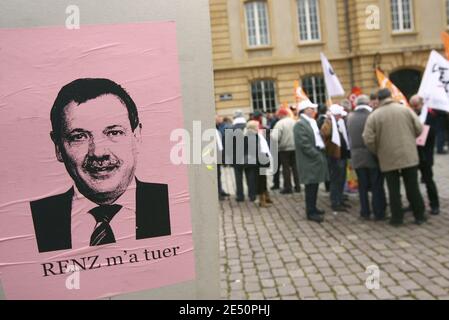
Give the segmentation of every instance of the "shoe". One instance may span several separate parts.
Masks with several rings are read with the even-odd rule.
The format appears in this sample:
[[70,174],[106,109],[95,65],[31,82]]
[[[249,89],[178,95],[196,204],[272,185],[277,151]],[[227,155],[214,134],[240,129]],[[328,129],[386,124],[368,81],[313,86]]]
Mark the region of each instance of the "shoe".
[[437,152],[437,154],[441,155],[445,155],[449,153],[446,151],[439,151],[441,152]]
[[301,187],[300,186],[296,186],[294,189],[295,193],[300,193],[301,191]]
[[259,194],[259,207],[264,208],[268,208],[269,206],[266,200],[266,196],[265,194],[261,194],[260,196]]
[[236,202],[244,202],[244,198],[236,198]]
[[271,187],[271,190],[278,190],[281,188],[277,185],[275,185]]
[[266,190],[265,192],[265,199],[267,204],[272,204],[273,202],[270,197],[268,192]]
[[284,189],[279,192],[282,194],[291,194],[294,192],[290,189]]
[[394,227],[399,227],[403,225],[403,222],[394,222],[390,220],[389,224]]
[[322,216],[325,215],[325,211],[323,210],[318,209],[316,210],[317,214]]
[[425,217],[421,218],[423,219],[415,220],[415,224],[417,225],[421,225],[425,223],[426,221],[427,223],[427,218]]
[[226,197],[221,195],[219,195],[219,201],[223,201],[226,200]]
[[370,221],[371,219],[369,215],[361,215],[360,217],[361,219],[366,221]]
[[231,196],[230,195],[230,194],[223,191],[223,192],[220,193],[220,196],[227,197]]
[[431,215],[439,215],[440,213],[440,209],[438,208],[432,208],[430,212]]
[[387,219],[387,217],[385,216],[381,217],[376,217],[375,216],[374,221],[378,222],[382,221],[386,221]]
[[313,215],[308,215],[307,218],[309,221],[313,221],[318,223],[322,223],[324,221],[323,217],[317,214],[311,214]]
[[340,205],[338,206],[332,206],[332,210],[336,212],[348,212],[346,208]]
[[251,197],[249,198],[250,202],[255,202],[256,201],[256,197]]
[[344,202],[340,205],[343,207],[346,208],[350,209],[348,208],[352,208],[352,207],[349,203]]
[[407,206],[409,207],[402,208],[402,212],[404,213],[408,212],[412,212],[412,210],[411,206]]

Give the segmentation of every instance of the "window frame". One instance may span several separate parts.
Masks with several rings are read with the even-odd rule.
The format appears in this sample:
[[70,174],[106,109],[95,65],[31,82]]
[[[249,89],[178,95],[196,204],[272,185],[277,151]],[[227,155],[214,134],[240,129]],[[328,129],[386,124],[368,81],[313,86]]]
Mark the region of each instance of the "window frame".
[[449,0],[447,0],[445,1],[445,5],[446,21],[446,28],[449,29]]
[[[415,29],[414,16],[414,7],[413,0],[390,0],[390,8],[391,26],[392,34],[411,33],[413,33]],[[409,5],[410,21],[410,28],[406,29],[404,27],[403,1],[408,1]],[[393,1],[397,1],[398,13],[397,11],[399,29],[394,29],[395,20],[394,17],[392,7],[393,9]]]
[[[301,79],[301,85],[303,89],[311,101],[317,104],[323,104],[325,105],[328,98],[328,96],[325,84],[324,76],[317,74],[307,74],[309,75],[302,76]],[[305,81],[309,79],[312,79],[312,95],[310,95],[310,93],[305,85]],[[322,95],[318,92],[317,87],[317,79],[321,79],[322,83],[323,92]],[[320,101],[317,99],[319,95],[322,96],[323,101]]]
[[[297,19],[296,20],[299,44],[320,43],[322,40],[321,14],[320,7],[320,0],[295,0],[296,15]],[[305,1],[306,19],[306,29],[307,39],[301,39],[301,19],[299,9],[299,1]],[[316,5],[316,18],[318,37],[317,39],[312,39],[313,34],[312,30],[310,10],[310,6],[309,1],[315,1]]]
[[[277,90],[276,85],[277,83],[275,79],[269,78],[264,78],[262,79],[257,79],[251,80],[249,84],[250,90],[251,101],[251,105],[253,112],[258,111],[265,112],[263,113],[272,112],[276,112],[277,108]],[[253,91],[253,84],[257,83],[258,82],[262,83],[261,84],[262,98],[262,109],[258,108],[255,108],[255,101],[253,97],[254,96]],[[273,102],[274,104],[271,109],[268,108],[266,95],[267,91],[265,87],[265,82],[271,82],[273,85]]]
[[[251,49],[254,48],[267,47],[271,46],[270,20],[269,13],[269,6],[267,0],[251,0],[243,2],[243,10],[245,22],[246,37],[246,41],[247,47]],[[266,27],[267,31],[266,35],[267,43],[261,43],[262,36],[260,32],[261,30],[259,22],[260,22],[259,13],[257,6],[258,3],[263,3],[266,21]],[[252,8],[254,15],[255,37],[256,44],[251,44],[249,29],[249,25],[247,9],[248,4],[254,7]]]

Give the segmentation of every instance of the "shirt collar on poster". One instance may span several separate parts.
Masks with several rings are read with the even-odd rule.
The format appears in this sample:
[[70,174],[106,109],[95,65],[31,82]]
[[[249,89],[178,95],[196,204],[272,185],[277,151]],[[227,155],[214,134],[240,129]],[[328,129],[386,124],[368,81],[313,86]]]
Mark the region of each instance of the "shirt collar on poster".
[[[130,209],[135,209],[135,203],[136,183],[134,178],[125,192],[112,204],[117,204],[121,205]],[[84,196],[78,189],[75,184],[74,191],[73,204],[77,204],[82,202],[88,210],[86,212],[100,205],[93,202]]]
[[[71,228],[73,248],[88,246],[91,233],[95,228],[96,224],[95,218],[88,211],[100,206],[87,198],[74,186],[74,194],[72,202],[72,219]],[[115,215],[110,224],[117,240],[124,237],[135,236],[135,222],[136,200],[136,183],[134,178],[127,189],[113,204],[117,204],[122,206],[119,212]]]

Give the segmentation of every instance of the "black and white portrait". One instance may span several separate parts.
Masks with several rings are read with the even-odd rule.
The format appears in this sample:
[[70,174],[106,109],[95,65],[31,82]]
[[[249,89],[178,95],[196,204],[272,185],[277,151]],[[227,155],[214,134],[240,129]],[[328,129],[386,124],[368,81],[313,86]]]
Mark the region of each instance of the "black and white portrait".
[[[81,78],[73,81],[62,87],[53,104],[50,117],[52,130],[50,136],[55,148],[55,155],[58,161],[64,164],[67,172],[73,180],[73,187],[63,193],[30,202],[33,221],[39,252],[44,252],[71,249],[75,237],[87,237],[90,247],[114,243],[120,238],[132,233],[136,240],[170,235],[170,227],[168,189],[168,185],[140,181],[135,174],[142,134],[142,125],[139,120],[137,106],[126,90],[112,80],[99,78]],[[114,219],[119,215],[124,215],[132,228],[114,225]],[[91,226],[91,234],[81,234],[76,228],[79,224]],[[71,212],[79,212],[75,217]]]

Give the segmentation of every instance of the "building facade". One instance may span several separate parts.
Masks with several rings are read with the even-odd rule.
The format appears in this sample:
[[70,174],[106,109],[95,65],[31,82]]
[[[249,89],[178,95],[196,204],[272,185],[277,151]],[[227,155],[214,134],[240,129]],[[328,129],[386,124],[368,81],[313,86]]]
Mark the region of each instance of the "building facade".
[[448,29],[449,0],[220,0],[210,0],[210,8],[214,66],[215,98],[217,114],[230,115],[238,108],[248,113],[258,110],[268,112],[275,111],[281,103],[294,103],[294,81],[298,80],[313,101],[319,103],[326,103],[326,94],[320,59],[320,51],[327,55],[348,96],[354,86],[360,87],[364,93],[369,93],[378,87],[374,69],[380,67],[407,96],[417,92],[430,51],[434,49],[442,52],[441,32]]

